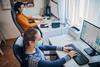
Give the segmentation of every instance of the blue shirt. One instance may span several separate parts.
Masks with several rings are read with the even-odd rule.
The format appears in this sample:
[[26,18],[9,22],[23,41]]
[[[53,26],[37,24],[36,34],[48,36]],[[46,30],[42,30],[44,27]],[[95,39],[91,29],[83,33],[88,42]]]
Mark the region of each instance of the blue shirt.
[[50,46],[41,46],[38,48],[36,48],[36,52],[32,54],[25,54],[25,59],[26,63],[25,61],[26,67],[62,67],[65,62],[66,64],[66,61],[70,60],[70,58],[67,54],[65,57],[58,59],[54,61],[50,61],[46,60],[44,55],[42,51],[55,50],[62,50],[62,47]]

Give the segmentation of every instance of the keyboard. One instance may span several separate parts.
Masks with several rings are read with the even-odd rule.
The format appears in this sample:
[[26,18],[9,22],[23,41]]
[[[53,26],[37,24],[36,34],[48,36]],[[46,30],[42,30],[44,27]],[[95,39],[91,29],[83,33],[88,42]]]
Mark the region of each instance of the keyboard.
[[68,44],[70,45],[65,45],[65,47],[72,47],[75,52],[76,50],[77,54],[75,57],[72,58],[76,61],[76,63],[80,65],[84,65],[88,63],[89,61],[87,57],[76,47],[72,44]]

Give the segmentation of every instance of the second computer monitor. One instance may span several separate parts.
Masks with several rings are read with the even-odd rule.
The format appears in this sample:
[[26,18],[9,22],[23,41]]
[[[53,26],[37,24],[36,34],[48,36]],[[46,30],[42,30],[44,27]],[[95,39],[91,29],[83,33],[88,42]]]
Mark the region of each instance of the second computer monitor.
[[99,52],[100,55],[100,27],[98,27],[95,25],[94,25],[91,23],[85,20],[84,19],[83,24],[82,30],[80,38],[91,47],[98,52]]

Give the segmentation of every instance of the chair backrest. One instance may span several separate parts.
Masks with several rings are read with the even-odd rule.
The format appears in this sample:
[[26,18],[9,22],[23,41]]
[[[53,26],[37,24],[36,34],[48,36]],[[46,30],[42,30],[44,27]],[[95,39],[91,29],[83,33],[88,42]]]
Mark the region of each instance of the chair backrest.
[[19,37],[15,40],[15,41],[13,45],[13,49],[14,55],[19,62],[20,62],[21,66],[22,67],[23,65],[23,59],[22,61],[23,55],[23,37],[21,36]]
[[14,23],[20,32],[21,34],[25,31],[24,30],[21,25],[20,25],[16,19],[16,12],[14,10],[14,6],[12,4],[11,9],[11,15]]

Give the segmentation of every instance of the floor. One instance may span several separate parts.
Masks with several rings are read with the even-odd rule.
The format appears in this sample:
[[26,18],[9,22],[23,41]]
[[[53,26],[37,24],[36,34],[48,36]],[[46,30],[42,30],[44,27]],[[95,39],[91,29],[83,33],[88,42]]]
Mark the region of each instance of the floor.
[[3,57],[0,53],[0,67],[20,67],[19,64],[19,63],[14,56],[12,48],[13,44],[15,40],[16,39],[10,39],[12,40],[8,40],[7,39],[6,44],[1,44],[0,47],[3,51],[4,53]]

